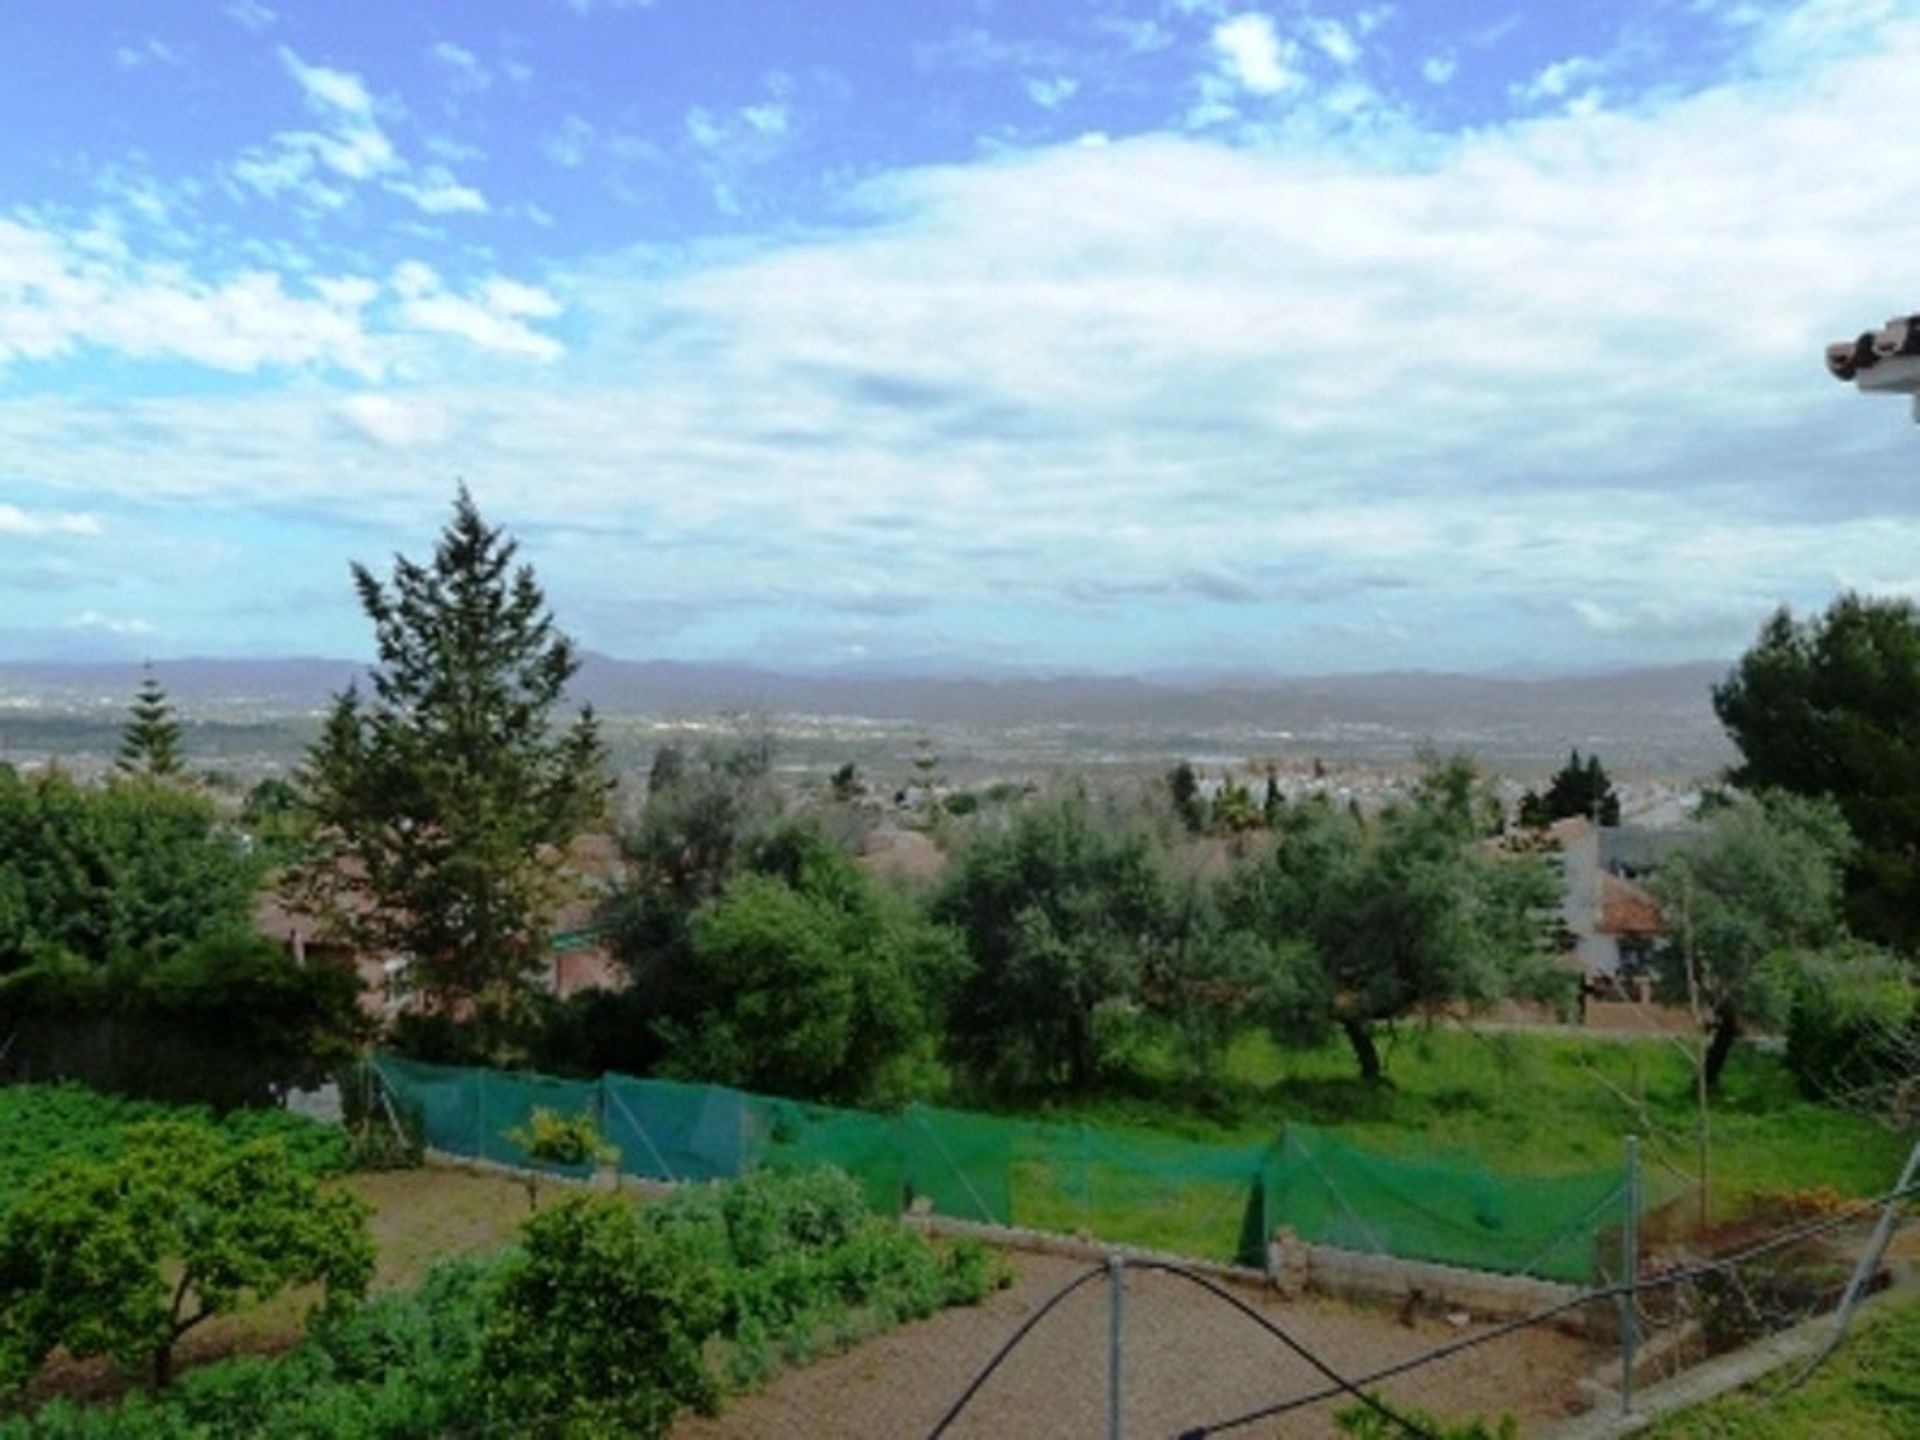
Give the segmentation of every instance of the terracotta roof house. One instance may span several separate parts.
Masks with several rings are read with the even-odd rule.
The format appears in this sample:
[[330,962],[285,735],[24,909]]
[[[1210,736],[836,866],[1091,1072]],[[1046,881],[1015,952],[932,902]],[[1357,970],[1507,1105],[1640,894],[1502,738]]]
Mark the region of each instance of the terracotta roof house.
[[[600,900],[619,877],[622,865],[618,844],[611,835],[580,836],[567,851],[566,863],[580,889],[558,912],[536,982],[562,999],[586,990],[619,988],[623,978],[595,923]],[[300,963],[319,957],[352,965],[360,977],[362,1010],[385,1022],[419,1004],[419,996],[408,980],[409,958],[401,954],[358,952],[328,934],[318,917],[308,914],[279,894],[268,890],[257,899],[254,920],[259,933],[286,945]]]
[[1920,314],[1892,317],[1881,329],[1864,331],[1854,339],[1834,342],[1826,347],[1826,362],[1829,373],[1842,382],[1853,382],[1862,393],[1888,393],[1912,395],[1916,423],[1920,423]]

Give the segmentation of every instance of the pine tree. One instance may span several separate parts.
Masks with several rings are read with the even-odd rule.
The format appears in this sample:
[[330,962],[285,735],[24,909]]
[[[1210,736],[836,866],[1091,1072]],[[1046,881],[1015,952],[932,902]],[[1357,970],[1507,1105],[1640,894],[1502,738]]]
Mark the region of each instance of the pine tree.
[[167,778],[179,775],[184,768],[179,748],[180,730],[165,692],[148,668],[143,671],[143,678],[135,699],[129,707],[129,720],[124,728],[116,768],[126,774],[156,778]]
[[589,707],[559,732],[552,715],[579,663],[570,639],[556,630],[530,566],[511,567],[518,545],[484,523],[463,485],[430,566],[399,557],[386,585],[359,564],[352,568],[362,607],[374,624],[378,659],[367,697],[354,684],[338,697],[298,779],[316,825],[314,853],[295,873],[296,891],[353,944],[410,957],[417,985],[443,1013],[471,1006],[487,1024],[512,1018],[526,999],[556,910],[567,894],[563,855],[570,841],[602,816],[608,787],[597,725]]

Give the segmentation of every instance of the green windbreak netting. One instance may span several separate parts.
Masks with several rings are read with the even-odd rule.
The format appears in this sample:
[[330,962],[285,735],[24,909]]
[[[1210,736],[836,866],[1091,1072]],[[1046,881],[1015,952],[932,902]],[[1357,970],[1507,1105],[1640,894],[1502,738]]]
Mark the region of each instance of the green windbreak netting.
[[1264,1171],[1268,1231],[1286,1228],[1308,1243],[1579,1283],[1592,1279],[1600,1236],[1620,1222],[1622,1176],[1618,1169],[1552,1177],[1505,1177],[1465,1164],[1434,1159],[1391,1158],[1364,1151],[1309,1126],[1289,1125]]
[[[381,1057],[376,1066],[389,1091],[417,1116],[425,1143],[436,1149],[520,1168],[532,1168],[533,1162],[505,1133],[526,1126],[535,1108],[544,1108],[564,1117],[586,1112],[599,1121],[600,1091],[599,1083],[565,1081],[529,1073],[446,1067]],[[591,1167],[546,1166],[557,1173],[585,1175]]]
[[1269,1145],[1229,1146],[1091,1128],[1027,1124],[1017,1126],[1011,1170],[1014,1222],[1030,1228],[1081,1233],[1095,1238],[1213,1259],[1261,1264],[1264,1239],[1257,1210],[1249,1214]]
[[607,1075],[596,1083],[434,1066],[381,1057],[377,1069],[400,1107],[418,1117],[427,1145],[445,1152],[525,1167],[528,1159],[503,1133],[525,1124],[534,1107],[594,1115],[626,1174],[669,1182],[732,1178],[756,1167],[836,1166],[855,1178],[877,1211],[919,1206],[953,1218],[1075,1234],[1181,1254],[1261,1265],[1269,1237],[1284,1229],[1307,1243],[1581,1283],[1595,1275],[1597,1247],[1620,1221],[1622,1175],[1616,1170],[1552,1177],[1507,1177],[1446,1157],[1389,1157],[1360,1149],[1310,1126],[1290,1125],[1274,1143],[1210,1144],[1157,1135],[1028,1122],[915,1105],[897,1114],[876,1114],[746,1094],[726,1088]]
[[914,1105],[896,1122],[895,1135],[903,1160],[905,1185],[913,1196],[923,1198],[935,1213],[955,1218],[1002,1225],[1014,1224],[1011,1182],[1014,1124],[997,1117]]
[[898,1212],[904,1203],[905,1162],[897,1136],[897,1118],[781,1099],[754,1097],[748,1101],[753,1162],[777,1168],[805,1168],[834,1165],[859,1183],[871,1206],[879,1210]]
[[620,1150],[620,1167],[627,1174],[663,1181],[701,1181],[736,1177],[748,1167],[750,1121],[747,1095],[723,1087],[637,1079],[611,1074],[604,1076],[604,1136]]

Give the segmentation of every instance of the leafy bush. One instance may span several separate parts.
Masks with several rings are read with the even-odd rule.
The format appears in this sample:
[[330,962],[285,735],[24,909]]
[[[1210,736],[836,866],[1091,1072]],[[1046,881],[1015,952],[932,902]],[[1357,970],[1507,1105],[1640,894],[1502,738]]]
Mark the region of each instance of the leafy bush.
[[177,1120],[213,1125],[238,1142],[272,1137],[282,1143],[298,1168],[315,1178],[343,1173],[351,1166],[352,1144],[345,1132],[280,1110],[235,1110],[216,1121],[204,1108],[167,1106],[102,1094],[76,1085],[21,1085],[0,1088],[0,1133],[7,1141],[0,1149],[0,1209],[27,1182],[60,1157],[107,1159],[119,1153],[128,1128],[150,1121]]
[[741,1389],[794,1364],[950,1304],[976,1302],[1008,1280],[1003,1267],[976,1241],[939,1248],[900,1224],[865,1212],[856,1186],[837,1171],[754,1174],[744,1181],[681,1189],[658,1203],[635,1206],[618,1199],[577,1197],[530,1220],[524,1248],[499,1259],[442,1264],[415,1293],[372,1299],[350,1314],[322,1318],[300,1345],[278,1361],[248,1356],[193,1370],[159,1401],[132,1395],[117,1409],[90,1409],[56,1401],[33,1416],[0,1421],[0,1440],[430,1440],[459,1435],[658,1435],[683,1405],[717,1406],[724,1386]]
[[1898,1080],[1914,1054],[1920,1053],[1920,995],[1900,958],[1863,946],[1811,957],[1800,968],[1788,1031],[1787,1063],[1803,1093],[1814,1099],[1845,1099],[1867,1094]]
[[632,1206],[617,1199],[576,1195],[529,1221],[522,1251],[507,1262],[486,1324],[479,1377],[483,1404],[489,1416],[511,1433],[540,1437],[663,1437],[684,1406],[710,1413],[718,1409],[719,1391],[703,1359],[703,1346],[724,1318],[724,1273],[709,1257],[671,1240],[642,1223]]

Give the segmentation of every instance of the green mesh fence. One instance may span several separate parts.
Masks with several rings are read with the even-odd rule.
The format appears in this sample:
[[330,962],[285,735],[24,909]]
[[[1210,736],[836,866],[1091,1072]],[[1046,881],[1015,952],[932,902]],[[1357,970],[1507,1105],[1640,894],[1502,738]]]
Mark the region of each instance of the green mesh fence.
[[383,1057],[375,1063],[389,1090],[419,1121],[429,1147],[523,1168],[531,1162],[502,1133],[524,1124],[534,1107],[594,1115],[628,1175],[665,1181],[729,1179],[756,1167],[836,1166],[855,1178],[876,1210],[891,1212],[917,1206],[953,1218],[1086,1236],[1197,1257],[1263,1265],[1268,1238],[1283,1228],[1307,1243],[1581,1283],[1594,1277],[1598,1244],[1620,1221],[1621,1174],[1618,1169],[1555,1177],[1505,1177],[1453,1159],[1388,1157],[1361,1149],[1307,1125],[1291,1125],[1272,1143],[1208,1144],[1149,1134],[1038,1123],[916,1105],[896,1114],[875,1114],[748,1094],[722,1087],[606,1075],[598,1082],[567,1082],[531,1074],[454,1069]]
[[1621,1221],[1623,1172],[1617,1169],[1551,1177],[1503,1177],[1475,1166],[1437,1159],[1387,1157],[1357,1148],[1311,1126],[1288,1125],[1262,1176],[1268,1232],[1284,1227],[1305,1241],[1340,1248],[1580,1283],[1594,1277],[1600,1237]]
[[1033,1229],[1073,1232],[1158,1250],[1263,1265],[1265,1236],[1260,1213],[1249,1214],[1270,1145],[1212,1145],[1166,1137],[1091,1128],[1021,1124],[1014,1127],[1011,1191],[1014,1223]]
[[603,1136],[620,1150],[620,1168],[627,1174],[662,1181],[701,1181],[736,1177],[749,1167],[749,1131],[748,1096],[724,1087],[639,1079],[611,1074],[600,1081],[604,1091]]

